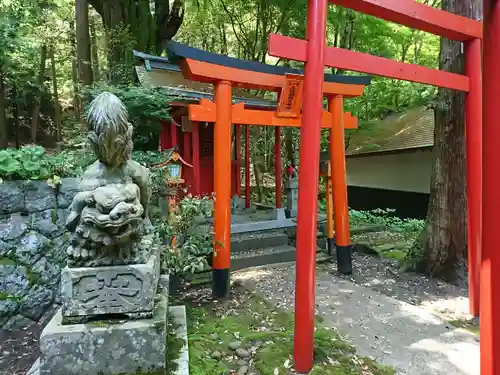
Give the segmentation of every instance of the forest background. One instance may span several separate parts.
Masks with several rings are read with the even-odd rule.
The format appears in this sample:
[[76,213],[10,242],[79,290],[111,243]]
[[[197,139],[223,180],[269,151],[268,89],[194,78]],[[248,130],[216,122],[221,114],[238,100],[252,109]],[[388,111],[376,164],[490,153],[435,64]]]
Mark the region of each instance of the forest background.
[[[168,118],[168,97],[159,89],[138,87],[135,83],[133,49],[155,55],[164,55],[167,41],[172,39],[208,51],[263,63],[301,67],[299,63],[280,60],[267,56],[267,37],[270,32],[305,39],[307,0],[1,0],[0,5],[0,150],[0,178],[52,178],[77,173],[91,161],[85,150],[85,108],[90,99],[103,90],[112,91],[122,99],[128,108],[135,130],[135,146],[144,160],[159,158],[154,153],[158,145],[160,120]],[[418,260],[415,265],[419,270],[455,281],[466,265],[467,241],[465,182],[465,138],[463,94],[412,83],[376,77],[361,98],[346,101],[346,108],[359,118],[359,132],[373,133],[372,122],[412,108],[426,106],[434,109],[436,122],[434,154],[435,158],[428,217],[425,226],[414,247]],[[463,52],[460,44],[329,4],[326,44],[396,60],[463,74]],[[274,170],[274,133],[270,127],[251,127],[253,176],[256,198],[260,202],[270,198],[265,189],[265,177]],[[419,0],[427,5],[476,19],[481,17],[480,0]],[[283,152],[280,162],[298,161],[299,133],[297,129],[287,128],[282,131]],[[329,144],[325,133],[321,141],[321,149],[326,150]],[[354,74],[331,69],[335,74]],[[346,146],[352,133],[346,132]]]

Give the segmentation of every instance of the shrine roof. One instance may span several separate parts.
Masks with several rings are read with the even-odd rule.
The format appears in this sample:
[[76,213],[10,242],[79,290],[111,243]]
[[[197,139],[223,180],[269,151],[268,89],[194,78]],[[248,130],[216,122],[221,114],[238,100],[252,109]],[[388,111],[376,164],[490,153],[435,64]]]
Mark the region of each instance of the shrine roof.
[[[168,62],[178,64],[184,59],[190,59],[218,65],[238,69],[268,74],[278,75],[293,74],[303,74],[303,70],[280,66],[271,65],[252,61],[233,58],[225,55],[221,55],[192,47],[173,41],[167,43]],[[338,75],[328,74],[324,75],[325,82],[330,82],[357,85],[369,85],[371,81],[371,76]]]
[[[434,144],[434,110],[424,107],[417,107],[401,113],[396,113],[388,116],[382,120],[372,121],[365,128],[361,127],[358,131],[351,133],[348,139],[348,144],[346,151],[346,156],[361,156],[378,154],[391,152],[391,153],[432,147]],[[321,152],[321,160],[328,160],[330,157],[328,152]]]
[[[183,77],[178,65],[172,64],[167,58],[145,54],[134,50],[134,55],[144,61],[144,66],[135,66],[135,72],[138,80],[141,85],[147,87],[158,87],[167,95],[177,102],[198,103],[200,99],[206,99],[213,100],[213,85],[205,83],[191,81]],[[243,103],[249,107],[275,109],[277,103],[273,100],[266,100],[250,94],[248,89],[234,88],[233,103]]]

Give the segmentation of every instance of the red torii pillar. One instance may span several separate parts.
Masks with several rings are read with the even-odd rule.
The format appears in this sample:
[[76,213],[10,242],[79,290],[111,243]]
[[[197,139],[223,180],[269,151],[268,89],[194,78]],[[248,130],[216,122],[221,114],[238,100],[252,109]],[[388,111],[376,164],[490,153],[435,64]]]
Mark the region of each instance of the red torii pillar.
[[480,302],[481,375],[500,375],[500,254],[498,244],[498,233],[500,225],[500,219],[498,215],[500,208],[500,196],[498,187],[500,186],[500,166],[498,162],[498,154],[500,142],[500,128],[498,123],[500,116],[500,109],[498,101],[500,94],[500,69],[499,65],[500,57],[500,0],[483,0],[484,21],[483,42],[483,71],[487,78],[482,81],[483,97],[483,131],[482,135],[483,149],[483,183],[482,188],[484,205],[482,209],[482,250]]
[[352,260],[350,238],[347,190],[345,153],[343,97],[339,95],[328,98],[328,107],[333,116],[333,123],[330,132],[330,153],[331,177],[333,192],[334,221],[336,242],[336,254],[338,271],[343,274],[352,274]]
[[231,195],[231,149],[232,87],[230,82],[225,81],[221,81],[216,84],[214,97],[216,106],[216,123],[214,129],[214,191],[215,195],[214,224],[214,249],[215,253],[213,259],[213,284],[212,289],[214,298],[228,299],[230,291],[230,233],[231,211],[230,207]]
[[318,201],[317,197],[319,173],[319,167],[320,134],[323,104],[324,58],[326,43],[326,28],[327,0],[308,0],[307,19],[307,58],[304,75],[303,123],[300,129],[300,159],[298,200],[297,229],[296,280],[294,353],[295,369],[298,373],[309,373],[313,366],[314,342],[314,326],[316,267],[316,244]]

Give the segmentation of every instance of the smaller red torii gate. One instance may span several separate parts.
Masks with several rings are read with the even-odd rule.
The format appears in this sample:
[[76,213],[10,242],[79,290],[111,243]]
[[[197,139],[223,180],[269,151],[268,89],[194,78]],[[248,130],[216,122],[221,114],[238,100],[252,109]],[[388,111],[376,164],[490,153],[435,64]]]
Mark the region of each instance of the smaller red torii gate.
[[[217,298],[225,298],[229,295],[230,263],[230,193],[228,183],[230,176],[231,124],[239,124],[276,126],[276,136],[278,140],[280,126],[288,126],[303,127],[303,120],[308,118],[306,113],[300,114],[301,100],[297,100],[297,96],[288,97],[290,85],[302,84],[302,78],[295,69],[279,67],[231,58],[200,50],[171,41],[167,46],[170,61],[179,65],[185,78],[190,80],[214,84],[215,88],[214,101],[201,100],[199,104],[188,104],[189,120],[215,122],[214,135],[214,191],[215,195],[214,222],[213,294]],[[318,137],[321,126],[330,130],[331,176],[333,187],[333,203],[335,215],[336,248],[338,269],[341,273],[348,274],[352,272],[345,163],[344,130],[346,125],[353,129],[357,124],[357,120],[349,113],[343,113],[343,99],[362,95],[365,86],[371,82],[371,77],[361,76],[326,75],[322,71],[321,76],[326,79],[314,94],[328,99],[328,111],[320,107],[317,114],[319,118]],[[246,109],[244,105],[232,103],[232,87],[274,91],[284,103],[291,99],[291,108],[280,104],[277,111],[256,110]],[[308,151],[318,155],[318,160],[314,167],[317,181],[319,177],[319,142],[317,147]],[[304,87],[304,102],[312,94]],[[277,182],[277,194],[281,194],[281,182]],[[301,97],[302,91],[296,85],[295,92]],[[248,157],[248,136],[247,139],[246,155]],[[313,216],[316,224],[317,209]],[[297,250],[297,258],[302,253]],[[314,199],[317,207],[317,195]],[[315,267],[315,250],[313,262]],[[302,224],[298,221],[297,228]],[[305,186],[311,185],[310,181]]]
[[[437,86],[466,92],[466,145],[467,169],[469,287],[470,309],[473,315],[479,316],[479,297],[481,256],[490,263],[494,258],[496,266],[500,266],[500,256],[492,254],[487,246],[481,248],[482,182],[482,131],[481,52],[482,26],[480,22],[456,15],[410,0],[329,0],[329,2],[377,17],[454,40],[464,42],[466,59],[465,75],[450,73],[362,53],[326,46],[326,21],[328,0],[308,0],[306,41],[277,35],[269,35],[269,55],[277,57],[305,62],[304,87],[305,96],[302,115],[307,120],[301,130],[301,141],[299,183],[300,187],[298,207],[295,321],[295,368],[298,373],[308,373],[313,367],[315,285],[314,247],[316,228],[314,213],[318,210],[316,201],[318,172],[315,167],[319,161],[319,154],[308,152],[319,147],[319,127],[321,123],[322,98],[320,94],[325,65],[338,68]],[[500,346],[500,327],[494,327],[491,309],[496,306],[493,302],[493,284],[494,272],[490,271],[486,277],[481,276],[482,289],[481,310],[482,375],[500,375]],[[491,30],[495,30],[500,40],[500,0],[485,0],[485,14],[490,14]],[[491,37],[490,49],[496,48],[495,57],[499,56],[500,44]],[[492,179],[489,185],[484,187],[492,199],[494,183]],[[499,74],[496,74],[493,85],[500,86]],[[493,247],[494,239],[485,234],[484,238],[490,240],[489,245]],[[496,223],[494,212],[490,212],[491,221]],[[500,201],[497,197],[495,208],[500,207]],[[498,89],[491,88],[491,93],[499,93]],[[495,64],[492,57],[487,63]],[[494,121],[493,111],[490,120]]]

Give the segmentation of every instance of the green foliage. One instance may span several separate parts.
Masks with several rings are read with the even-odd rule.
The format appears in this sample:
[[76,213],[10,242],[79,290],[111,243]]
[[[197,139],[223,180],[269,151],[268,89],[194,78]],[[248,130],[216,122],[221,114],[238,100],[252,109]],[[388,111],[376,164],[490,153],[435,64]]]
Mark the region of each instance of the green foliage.
[[30,179],[37,180],[49,179],[55,176],[63,177],[68,176],[73,176],[81,172],[84,166],[88,165],[91,160],[88,153],[63,152],[56,154],[48,154],[44,148],[40,146],[26,146],[19,149],[8,149],[0,150],[0,178],[9,180],[22,179],[26,180]]
[[[356,210],[349,208],[349,222],[352,227],[358,227],[369,224],[376,224],[384,226],[387,230],[413,236],[420,233],[423,229],[425,224],[425,220],[415,219],[402,219],[394,215],[395,209],[377,209],[366,211],[360,210]],[[318,204],[319,209],[324,212],[326,209],[326,199],[321,199]]]
[[424,227],[425,222],[423,220],[415,219],[404,219],[394,216],[395,209],[376,209],[368,211],[359,211],[351,209],[349,211],[349,218],[351,226],[359,226],[365,224],[378,224],[383,225],[390,231],[407,233],[411,234],[420,233]]
[[163,255],[164,268],[168,273],[187,277],[192,274],[208,269],[207,258],[213,251],[212,235],[208,232],[204,232],[197,227],[199,219],[205,221],[212,214],[211,201],[209,197],[197,197],[187,196],[181,200],[179,207],[179,211],[170,221],[160,224],[159,228],[160,234],[166,244],[164,248]]
[[[64,177],[72,177],[81,175],[88,166],[97,160],[96,156],[84,146],[80,145],[80,147],[76,149],[69,148],[56,153],[50,153],[41,146],[25,146],[19,149],[12,148],[0,150],[0,178],[4,180],[11,180],[28,179],[39,180],[49,179],[56,184]],[[151,169],[152,178],[153,200],[156,201],[160,190],[164,186],[163,174],[159,169],[155,169],[153,166],[164,161],[165,157],[163,153],[150,151],[134,151],[132,154],[132,159]],[[85,144],[85,139],[79,140]]]
[[129,116],[129,120],[134,127],[134,147],[137,149],[149,150],[158,148],[160,128],[160,121],[170,119],[169,111],[171,98],[163,93],[161,88],[149,88],[133,86],[112,86],[102,83],[83,91],[83,95],[84,103],[87,107],[94,98],[105,90],[112,93],[121,99],[128,111]]

